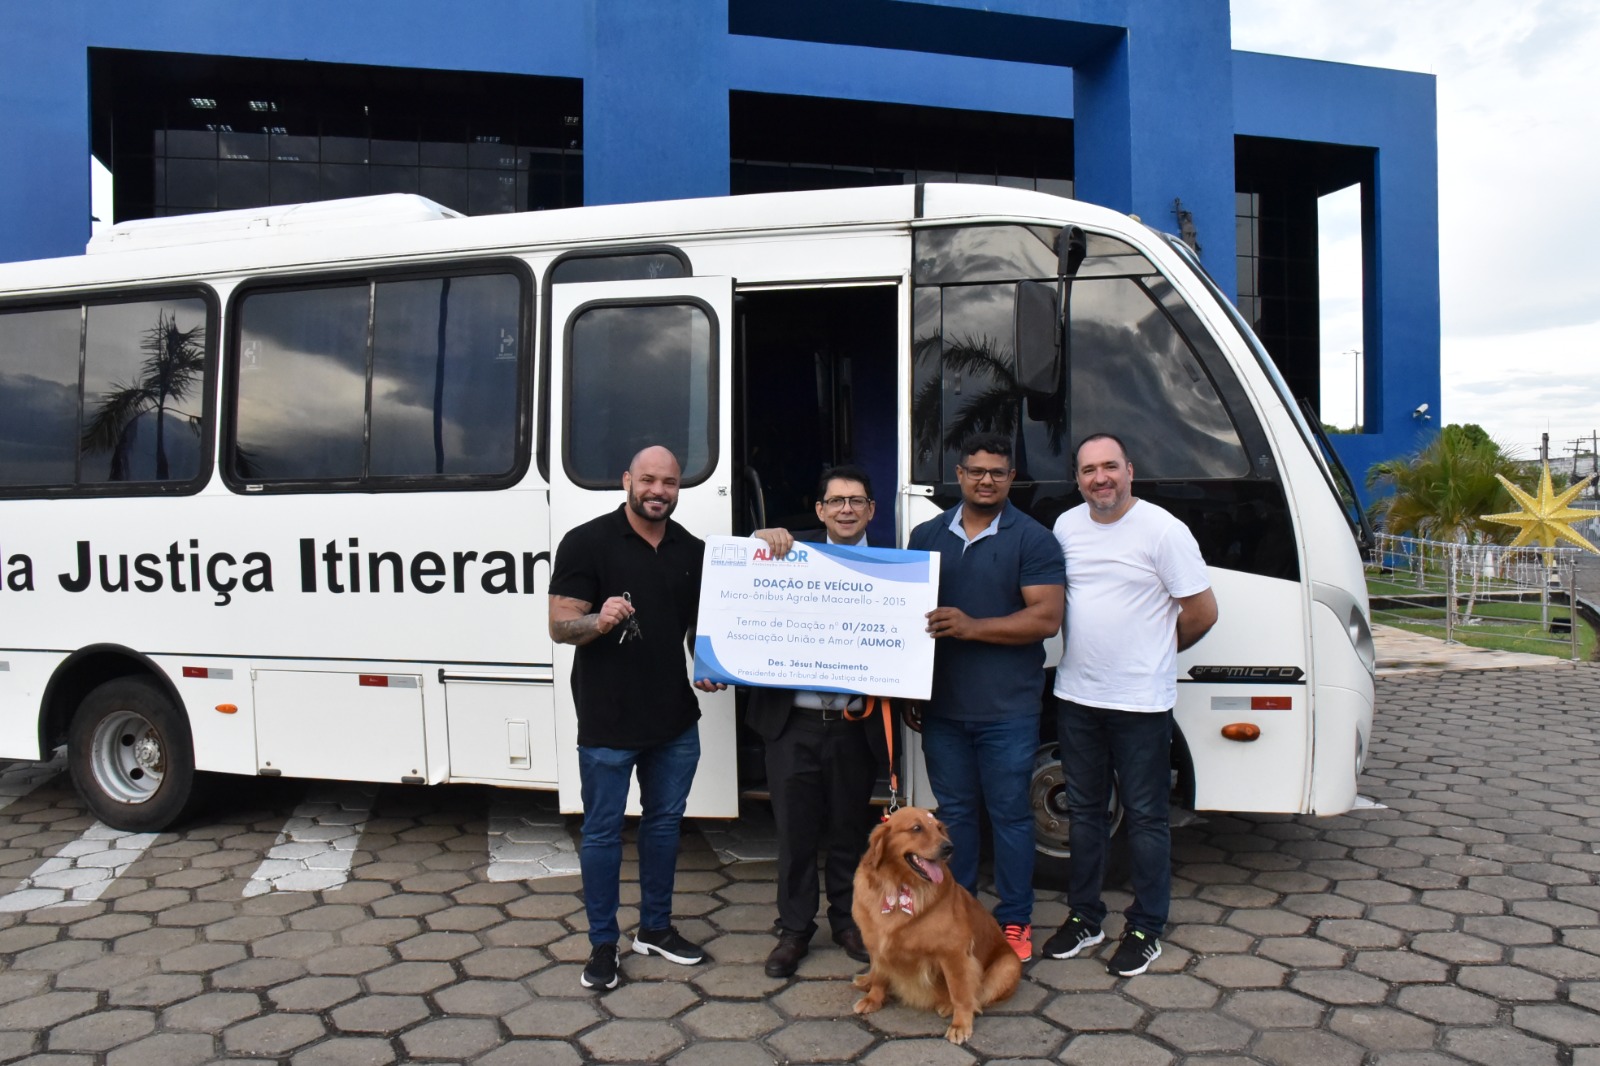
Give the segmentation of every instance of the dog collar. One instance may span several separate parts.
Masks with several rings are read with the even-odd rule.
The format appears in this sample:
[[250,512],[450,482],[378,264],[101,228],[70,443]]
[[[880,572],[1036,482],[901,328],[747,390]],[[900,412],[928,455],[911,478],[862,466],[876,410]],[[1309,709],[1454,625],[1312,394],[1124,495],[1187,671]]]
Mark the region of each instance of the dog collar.
[[909,886],[901,885],[897,895],[888,895],[884,897],[881,914],[891,914],[897,911],[901,911],[908,915],[915,915],[915,900]]

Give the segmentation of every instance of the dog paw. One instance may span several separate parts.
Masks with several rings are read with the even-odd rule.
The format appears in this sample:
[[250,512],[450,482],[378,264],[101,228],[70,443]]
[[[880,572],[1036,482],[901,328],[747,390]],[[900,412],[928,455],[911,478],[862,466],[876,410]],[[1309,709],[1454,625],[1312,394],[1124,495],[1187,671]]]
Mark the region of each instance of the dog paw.
[[861,998],[854,1004],[853,1011],[857,1014],[867,1014],[877,1011],[883,1007],[883,998],[869,995]]
[[945,1034],[946,1039],[953,1044],[964,1045],[972,1035],[973,1029],[972,1024],[962,1024],[958,1023],[950,1025]]
[[852,981],[855,988],[865,990],[870,986],[870,973],[862,973],[854,977]]

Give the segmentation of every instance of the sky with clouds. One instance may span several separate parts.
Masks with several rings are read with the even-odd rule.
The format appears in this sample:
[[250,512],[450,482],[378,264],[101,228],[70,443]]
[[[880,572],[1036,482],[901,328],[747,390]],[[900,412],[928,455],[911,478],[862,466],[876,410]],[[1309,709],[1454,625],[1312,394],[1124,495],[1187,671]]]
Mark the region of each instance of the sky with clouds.
[[[1443,409],[1441,422],[1475,422],[1526,456],[1537,455],[1541,432],[1550,432],[1552,460],[1571,453],[1571,441],[1600,429],[1600,110],[1594,58],[1600,51],[1600,2],[1586,0],[1233,0],[1233,44],[1238,49],[1425,72],[1437,77],[1439,159]],[[1335,238],[1325,250],[1324,388],[1329,421],[1339,421],[1339,404],[1353,411],[1355,361],[1348,350],[1359,347],[1357,237]],[[1357,216],[1348,198],[1324,204],[1324,233],[1350,233]]]

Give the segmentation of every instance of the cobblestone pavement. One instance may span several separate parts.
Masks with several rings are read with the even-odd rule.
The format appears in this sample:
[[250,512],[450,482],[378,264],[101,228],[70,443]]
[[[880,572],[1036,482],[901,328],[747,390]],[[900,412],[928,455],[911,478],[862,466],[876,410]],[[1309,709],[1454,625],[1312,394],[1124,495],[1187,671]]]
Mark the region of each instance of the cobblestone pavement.
[[[442,1061],[486,1064],[866,1062],[873,1066],[1008,1063],[1373,1066],[1600,1066],[1600,746],[1595,737],[1600,665],[1409,675],[1381,680],[1379,725],[1361,791],[1384,806],[1333,818],[1204,814],[1175,830],[1174,924],[1152,972],[1127,981],[1108,977],[1099,958],[1032,962],[1016,998],[980,1017],[968,1048],[945,1044],[939,1019],[895,1006],[865,1019],[851,1015],[853,964],[822,934],[794,980],[772,981],[761,973],[774,909],[771,861],[728,861],[763,849],[712,846],[726,825],[687,834],[678,883],[679,926],[716,960],[697,969],[625,954],[623,987],[600,997],[579,988],[587,945],[577,883],[570,875],[495,881],[490,875],[491,808],[504,794],[474,788],[382,789],[338,809],[364,811],[340,885],[295,891],[278,866],[263,880],[263,862],[311,855],[312,831],[287,832],[310,786],[285,781],[238,781],[205,823],[146,841],[101,838],[62,775],[22,765],[0,771],[0,894],[18,908],[0,914],[0,1061],[174,1066],[218,1060],[336,1064]],[[1060,896],[1041,890],[1036,917],[1040,940],[1065,914]],[[320,835],[351,840],[352,815]],[[33,906],[36,890],[74,901]]]

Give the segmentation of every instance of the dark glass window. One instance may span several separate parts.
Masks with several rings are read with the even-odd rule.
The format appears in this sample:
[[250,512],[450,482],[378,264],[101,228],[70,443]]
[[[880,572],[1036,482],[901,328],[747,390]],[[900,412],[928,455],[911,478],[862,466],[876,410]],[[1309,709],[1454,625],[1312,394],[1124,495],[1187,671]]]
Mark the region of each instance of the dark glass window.
[[1055,249],[1057,228],[1040,226],[997,225],[991,226],[944,227],[917,230],[913,276],[917,284],[967,283],[1055,277],[1058,256]]
[[68,308],[0,314],[0,426],[0,483],[11,486],[67,485],[74,482],[79,394],[79,366],[82,308]]
[[[392,192],[422,193],[455,210],[475,214],[571,207],[582,203],[582,82],[576,79],[94,48],[88,51],[93,152],[114,173],[114,220]],[[236,168],[260,163],[260,172]]]
[[177,297],[64,307],[0,314],[0,461],[0,485],[22,488],[194,482],[202,473],[205,447],[202,416],[206,392],[207,308],[203,299]]
[[566,469],[576,483],[595,486],[616,486],[633,455],[645,445],[665,444],[679,459],[685,484],[705,478],[715,462],[715,335],[711,316],[700,304],[677,304],[598,306],[579,312],[572,320],[568,350],[568,381],[565,401]]
[[447,474],[502,474],[512,470],[515,449],[518,399],[518,328],[521,288],[516,277],[501,274],[379,283],[375,300],[370,472],[373,476]]
[[1250,473],[1250,462],[1219,394],[1187,343],[1139,280],[1128,278],[1081,279],[1072,287],[1070,387],[1072,433],[1075,440],[1094,432],[1113,432],[1124,440],[1139,479],[1204,479],[1245,477]]
[[880,186],[942,181],[994,185],[1071,195],[1073,168],[1073,125],[1070,119],[861,101],[734,91],[729,94],[730,191],[736,194],[790,190]]
[[186,211],[214,209],[217,205],[218,189],[218,162],[214,160],[199,160],[172,158],[167,161],[165,171],[167,186],[167,207]]
[[305,290],[250,293],[235,311],[240,324],[237,380],[234,473],[250,480],[355,479],[362,475],[369,285],[361,284]]
[[568,283],[684,277],[689,275],[688,265],[680,255],[664,251],[612,255],[576,256],[562,260],[553,269],[549,280],[554,283]]
[[945,480],[943,476],[942,373],[943,342],[941,321],[942,291],[936,286],[919,286],[913,290],[913,392],[912,419],[914,436],[913,451],[913,481],[935,483]]
[[269,194],[269,165],[263,162],[247,162],[225,161],[218,164],[217,176],[218,190],[217,201],[220,208],[241,208],[265,203]]
[[1251,465],[1226,406],[1199,358],[1148,288],[1172,291],[1150,262],[1124,242],[1096,234],[1088,235],[1087,254],[1071,290],[1071,343],[1064,382],[1069,402],[1029,404],[1016,378],[1015,331],[1018,281],[1053,279],[1056,271],[1055,231],[1047,227],[991,226],[927,229],[916,232],[914,273],[913,472],[921,480],[951,482],[962,442],[973,433],[994,432],[1011,436],[1021,481],[1073,481],[1072,443],[1091,432],[1113,431],[1127,442],[1141,480],[1248,477]]
[[205,396],[206,306],[200,299],[89,305],[84,335],[84,399],[80,437],[80,483],[114,482],[189,481],[198,476],[202,463],[202,416]]
[[513,471],[518,440],[523,282],[513,273],[493,273],[424,278],[394,278],[305,289],[248,292],[238,304],[239,335],[232,474],[246,481],[359,481],[436,476],[499,477]]

